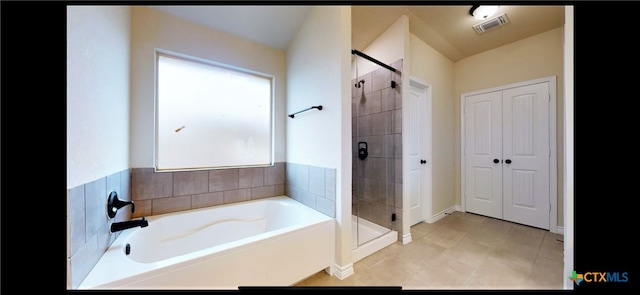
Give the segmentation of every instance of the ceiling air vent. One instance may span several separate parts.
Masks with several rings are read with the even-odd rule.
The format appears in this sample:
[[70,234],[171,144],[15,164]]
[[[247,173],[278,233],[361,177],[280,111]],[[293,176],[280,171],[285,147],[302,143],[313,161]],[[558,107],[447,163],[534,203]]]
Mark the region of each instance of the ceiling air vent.
[[509,19],[508,19],[506,14],[503,13],[503,14],[490,18],[479,24],[473,26],[474,30],[478,33],[482,33],[509,23]]

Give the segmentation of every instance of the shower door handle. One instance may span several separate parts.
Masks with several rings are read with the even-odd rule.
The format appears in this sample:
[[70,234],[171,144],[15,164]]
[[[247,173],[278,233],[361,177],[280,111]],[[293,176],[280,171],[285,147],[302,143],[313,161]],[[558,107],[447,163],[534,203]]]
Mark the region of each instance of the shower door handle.
[[359,142],[358,145],[358,155],[359,159],[363,160],[367,158],[368,156],[368,146],[367,142]]

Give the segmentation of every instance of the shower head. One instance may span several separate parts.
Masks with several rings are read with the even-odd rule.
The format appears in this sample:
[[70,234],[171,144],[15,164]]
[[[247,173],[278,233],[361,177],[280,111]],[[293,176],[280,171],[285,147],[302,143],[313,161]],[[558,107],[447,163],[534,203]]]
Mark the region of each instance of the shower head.
[[356,88],[361,88],[361,84],[364,84],[365,82],[365,80],[363,79],[361,80],[354,85]]

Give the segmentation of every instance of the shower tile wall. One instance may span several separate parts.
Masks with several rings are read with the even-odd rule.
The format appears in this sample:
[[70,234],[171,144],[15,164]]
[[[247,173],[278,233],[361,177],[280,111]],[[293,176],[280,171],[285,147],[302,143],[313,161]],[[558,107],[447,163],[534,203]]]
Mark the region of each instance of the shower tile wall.
[[[381,67],[373,71],[362,75],[352,81],[352,86],[364,79],[364,83],[361,88],[352,87],[352,121],[353,147],[352,151],[353,183],[352,213],[369,221],[394,230],[401,230],[402,196],[402,81],[400,74],[394,73],[387,69]],[[359,142],[367,142],[368,148],[368,156],[364,161],[358,158]],[[391,64],[395,69],[402,70],[402,59]],[[391,221],[392,212],[396,214],[396,221]],[[390,87],[392,79],[396,84],[395,88]]]
[[68,194],[67,210],[69,233],[68,239],[70,254],[70,270],[71,288],[76,289],[95,265],[106,250],[113,242],[120,233],[110,233],[109,229],[112,222],[128,221],[131,217],[130,211],[119,212],[114,219],[109,220],[106,213],[106,203],[109,192],[116,191],[120,200],[130,200],[130,171],[127,169],[104,177],[91,182],[69,189]]
[[132,197],[136,205],[136,210],[132,217],[148,216],[212,206],[271,197],[285,194],[285,163],[280,162],[271,167],[235,168],[231,169],[173,172],[154,172],[154,168],[133,168],[131,173]]

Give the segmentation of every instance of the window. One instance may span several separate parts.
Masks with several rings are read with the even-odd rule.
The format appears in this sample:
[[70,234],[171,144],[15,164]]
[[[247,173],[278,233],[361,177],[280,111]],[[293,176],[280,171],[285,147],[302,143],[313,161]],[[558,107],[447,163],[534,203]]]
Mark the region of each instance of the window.
[[274,80],[272,76],[218,63],[157,50],[156,59],[156,170],[176,170],[273,165],[273,90]]

